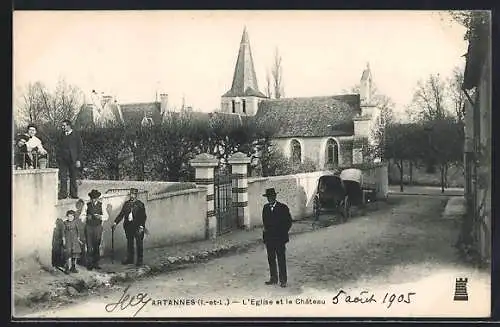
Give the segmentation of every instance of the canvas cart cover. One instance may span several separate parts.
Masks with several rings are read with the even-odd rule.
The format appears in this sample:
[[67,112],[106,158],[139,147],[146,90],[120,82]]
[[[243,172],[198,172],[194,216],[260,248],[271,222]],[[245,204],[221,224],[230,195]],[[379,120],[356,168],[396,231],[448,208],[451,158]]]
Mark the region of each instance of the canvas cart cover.
[[348,168],[350,169],[346,169],[341,172],[340,176],[342,180],[346,180],[358,182],[361,186],[363,181],[362,178],[362,171],[358,169],[352,168]]

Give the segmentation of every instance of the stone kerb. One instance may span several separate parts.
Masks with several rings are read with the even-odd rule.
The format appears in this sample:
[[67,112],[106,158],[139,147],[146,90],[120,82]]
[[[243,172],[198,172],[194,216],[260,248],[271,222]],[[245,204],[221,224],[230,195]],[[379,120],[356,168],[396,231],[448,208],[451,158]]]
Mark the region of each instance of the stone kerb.
[[219,161],[215,156],[205,153],[197,155],[194,159],[190,159],[190,163],[195,169],[195,181],[196,185],[206,188],[207,192],[206,201],[207,199],[207,210],[206,219],[205,238],[215,238],[217,231],[217,219],[215,214],[214,189],[214,168],[219,165]]
[[246,229],[250,229],[250,214],[248,204],[248,164],[250,164],[251,160],[246,154],[239,152],[232,154],[228,161],[232,168],[232,199],[238,219],[239,225],[244,227]]

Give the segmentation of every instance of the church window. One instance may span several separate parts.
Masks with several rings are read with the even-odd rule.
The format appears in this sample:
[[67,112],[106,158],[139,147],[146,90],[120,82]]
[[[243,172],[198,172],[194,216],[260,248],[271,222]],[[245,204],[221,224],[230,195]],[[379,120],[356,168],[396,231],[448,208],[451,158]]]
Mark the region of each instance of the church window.
[[330,139],[327,141],[326,150],[326,163],[330,165],[337,166],[338,166],[339,162],[338,158],[339,154],[339,148],[337,143],[334,139]]
[[246,99],[242,99],[242,112],[245,113],[246,113]]
[[293,164],[300,164],[302,160],[301,159],[301,147],[300,143],[296,140],[292,140],[291,143],[291,160]]
[[236,107],[235,100],[232,100],[232,113],[236,113]]

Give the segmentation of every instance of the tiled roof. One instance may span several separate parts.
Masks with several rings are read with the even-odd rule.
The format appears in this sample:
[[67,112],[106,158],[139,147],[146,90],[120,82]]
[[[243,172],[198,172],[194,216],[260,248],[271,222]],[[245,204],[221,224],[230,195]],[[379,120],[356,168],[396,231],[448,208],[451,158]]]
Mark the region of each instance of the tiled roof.
[[160,124],[162,119],[161,113],[160,102],[148,102],[146,103],[140,103],[120,104],[124,122],[127,126],[128,124],[135,125],[140,125],[146,112],[146,116],[153,119],[155,125]]
[[287,98],[276,100],[266,100],[261,102],[255,118],[258,123],[266,123],[276,127],[276,131],[275,137],[290,137],[333,136],[354,135],[354,127],[353,118],[360,113],[360,98],[359,94],[350,94],[348,95],[326,96],[314,97],[292,98]]
[[76,116],[74,124],[77,129],[83,129],[88,128],[94,126],[93,118],[93,114],[92,107],[89,105],[83,105],[81,109]]

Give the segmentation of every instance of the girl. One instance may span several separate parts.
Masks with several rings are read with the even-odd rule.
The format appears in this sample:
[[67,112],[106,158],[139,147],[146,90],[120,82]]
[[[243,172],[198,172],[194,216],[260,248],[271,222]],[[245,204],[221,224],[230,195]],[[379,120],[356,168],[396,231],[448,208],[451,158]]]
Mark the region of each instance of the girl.
[[66,219],[64,222],[63,245],[66,259],[65,272],[67,274],[71,272],[73,273],[77,273],[76,264],[76,260],[80,257],[81,251],[81,246],[83,243],[80,239],[79,234],[78,225],[75,219],[75,210],[68,210],[66,214]]

